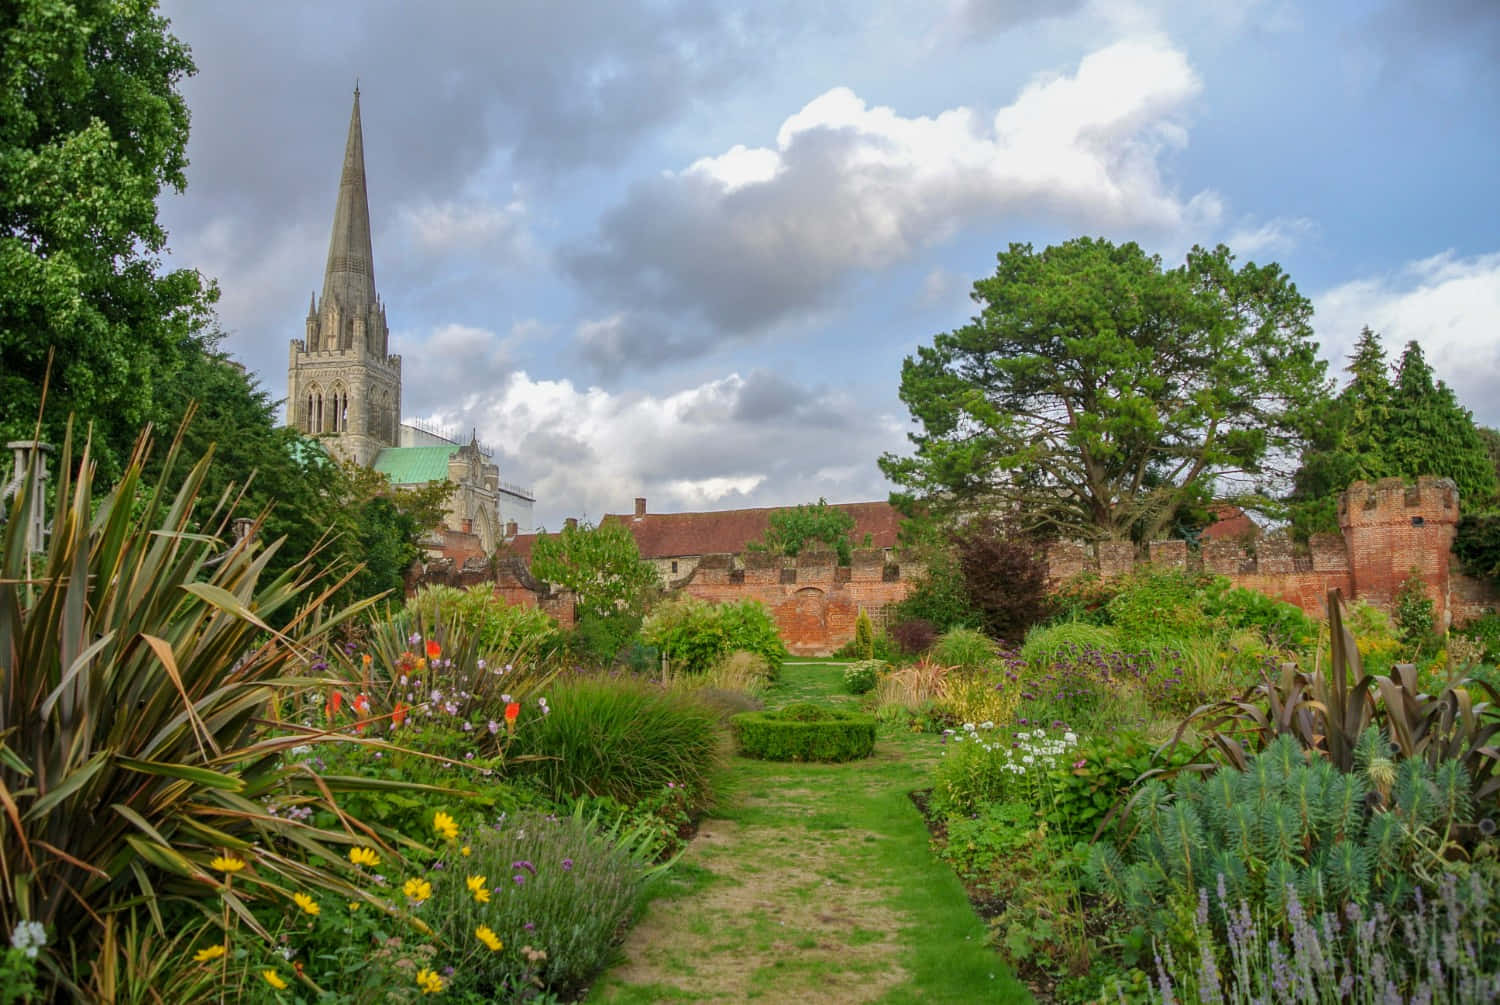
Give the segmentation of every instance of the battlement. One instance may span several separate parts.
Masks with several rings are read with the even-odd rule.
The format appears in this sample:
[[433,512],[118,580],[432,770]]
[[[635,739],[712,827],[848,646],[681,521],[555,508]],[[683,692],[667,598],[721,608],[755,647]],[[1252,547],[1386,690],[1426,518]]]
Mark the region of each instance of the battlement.
[[1341,529],[1399,524],[1418,526],[1426,524],[1457,524],[1459,515],[1458,492],[1455,482],[1446,478],[1421,477],[1413,484],[1398,478],[1386,478],[1373,483],[1361,481],[1353,483],[1340,497],[1338,505],[1338,518]]

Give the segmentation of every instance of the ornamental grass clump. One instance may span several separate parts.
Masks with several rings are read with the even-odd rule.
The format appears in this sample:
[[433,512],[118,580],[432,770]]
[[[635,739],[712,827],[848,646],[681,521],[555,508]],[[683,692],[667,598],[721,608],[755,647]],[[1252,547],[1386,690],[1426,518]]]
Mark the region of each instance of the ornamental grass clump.
[[578,676],[560,679],[551,690],[550,714],[532,721],[526,730],[518,730],[508,752],[507,772],[516,779],[530,782],[554,800],[583,796],[607,796],[629,805],[654,796],[670,784],[686,789],[694,812],[712,804],[724,756],[724,733],[718,711],[693,695],[626,677]]

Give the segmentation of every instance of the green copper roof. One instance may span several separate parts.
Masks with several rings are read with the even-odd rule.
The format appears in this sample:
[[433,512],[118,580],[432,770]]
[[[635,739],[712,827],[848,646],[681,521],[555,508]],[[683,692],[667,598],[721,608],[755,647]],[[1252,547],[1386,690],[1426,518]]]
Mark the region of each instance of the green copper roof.
[[382,449],[375,459],[373,465],[374,470],[386,475],[393,484],[423,484],[448,479],[448,460],[458,448],[454,446],[440,445],[435,446],[401,447],[387,447]]

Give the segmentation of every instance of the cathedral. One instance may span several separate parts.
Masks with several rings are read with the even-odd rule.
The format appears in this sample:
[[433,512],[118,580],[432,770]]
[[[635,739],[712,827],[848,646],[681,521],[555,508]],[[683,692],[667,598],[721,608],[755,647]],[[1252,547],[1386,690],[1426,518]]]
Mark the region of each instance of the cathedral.
[[288,376],[287,418],[290,425],[319,440],[332,455],[383,472],[396,486],[413,486],[446,479],[455,485],[443,526],[435,529],[431,543],[439,550],[452,544],[444,538],[472,537],[476,548],[488,556],[508,536],[531,531],[534,496],[527,490],[502,482],[491,452],[474,437],[465,445],[429,428],[401,423],[402,357],[390,353],[390,336],[385,307],[376,291],[358,88],[356,88],[345,150],[321,295],[314,293],[306,319],[304,338],[291,340]]

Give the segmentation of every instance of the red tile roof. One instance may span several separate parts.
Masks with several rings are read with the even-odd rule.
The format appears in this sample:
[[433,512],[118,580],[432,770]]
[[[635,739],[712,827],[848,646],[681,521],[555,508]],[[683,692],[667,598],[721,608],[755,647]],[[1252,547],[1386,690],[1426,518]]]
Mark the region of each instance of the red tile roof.
[[[633,533],[642,558],[658,559],[709,554],[743,552],[748,542],[762,538],[768,527],[770,514],[789,507],[765,508],[683,513],[648,513],[640,518],[630,514],[607,514],[599,521],[621,523]],[[865,534],[869,534],[873,548],[890,548],[896,545],[901,516],[887,501],[831,505],[853,516],[855,523],[851,536],[856,547],[864,547]]]
[[1202,539],[1216,539],[1248,537],[1257,537],[1261,528],[1238,506],[1222,503],[1210,507],[1216,521],[1204,529],[1201,534]]

